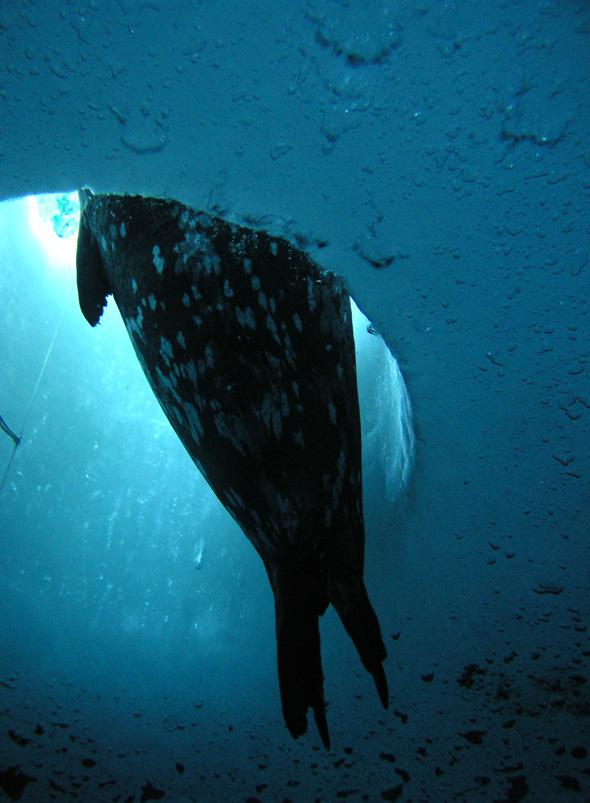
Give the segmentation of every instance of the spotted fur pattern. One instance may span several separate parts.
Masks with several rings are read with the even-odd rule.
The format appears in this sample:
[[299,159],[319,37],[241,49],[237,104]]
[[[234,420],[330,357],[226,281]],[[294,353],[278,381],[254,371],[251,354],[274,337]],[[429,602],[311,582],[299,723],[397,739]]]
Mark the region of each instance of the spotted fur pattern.
[[[332,600],[360,650],[347,608],[366,604],[363,581],[364,528],[362,510],[361,443],[354,346],[349,297],[339,278],[320,269],[312,260],[284,240],[235,225],[172,201],[131,196],[96,196],[83,190],[77,262],[81,309],[92,326],[98,322],[109,293],[113,293],[140,362],[163,409],[196,465],[261,555],[278,600],[283,597],[293,606],[302,595],[316,619]],[[362,661],[380,664],[385,654],[375,619],[379,643],[378,658]],[[290,727],[295,736],[305,728],[300,722]],[[295,705],[315,708],[309,698]]]

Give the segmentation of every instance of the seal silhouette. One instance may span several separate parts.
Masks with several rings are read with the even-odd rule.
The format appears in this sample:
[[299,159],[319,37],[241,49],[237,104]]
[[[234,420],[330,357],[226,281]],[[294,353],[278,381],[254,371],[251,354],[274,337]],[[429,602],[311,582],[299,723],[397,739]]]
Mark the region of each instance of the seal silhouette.
[[279,683],[284,720],[293,738],[307,732],[307,710],[311,707],[324,746],[329,747],[318,619],[332,603],[374,682],[384,708],[389,702],[383,663],[386,653],[376,615],[369,600],[363,578],[364,548],[360,423],[350,298],[342,282],[284,239],[233,224],[172,200],[124,195],[96,195],[84,189],[80,193],[81,214],[77,250],[77,283],[81,310],[92,327],[98,323],[110,293],[114,296],[139,360],[161,406],[192,459],[261,556],[274,593]]

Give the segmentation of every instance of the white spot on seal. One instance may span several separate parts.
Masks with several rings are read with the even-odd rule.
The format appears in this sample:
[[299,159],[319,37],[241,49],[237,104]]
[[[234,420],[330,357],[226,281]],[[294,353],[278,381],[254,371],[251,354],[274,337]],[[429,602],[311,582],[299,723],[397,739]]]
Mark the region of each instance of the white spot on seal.
[[213,420],[219,435],[225,438],[231,442],[233,447],[242,454],[245,454],[244,448],[239,440],[235,438],[232,431],[232,427],[229,426],[224,413],[218,411],[215,415]]
[[266,315],[266,325],[269,331],[270,331],[274,338],[278,339],[278,330],[274,320],[271,315]]
[[179,408],[175,406],[172,407],[172,408],[174,416],[178,422],[178,423],[182,424],[184,423],[184,419],[181,412]]
[[225,279],[224,286],[224,293],[225,297],[230,298],[234,297],[234,292],[230,284],[228,279]]
[[168,366],[170,365],[170,361],[173,357],[173,351],[172,344],[166,338],[162,337],[160,343],[160,353],[166,364]]
[[308,277],[307,281],[308,301],[308,306],[309,310],[313,312],[317,305],[314,293],[314,287],[312,279]]
[[178,404],[182,405],[182,399],[176,390],[175,385],[177,382],[176,378],[171,375],[165,375],[158,366],[156,369],[156,375],[157,381],[161,388],[171,395]]
[[151,310],[155,311],[157,304],[155,297],[152,293],[148,298],[149,305]]
[[189,360],[184,366],[186,375],[193,385],[197,386],[197,374],[195,366],[193,362]]
[[189,307],[190,305],[190,299],[189,295],[185,292],[183,295],[182,300],[182,304],[183,302],[184,306]]
[[191,403],[185,402],[184,405],[185,414],[187,415],[191,435],[195,443],[199,444],[200,440],[204,433],[203,426],[198,413],[195,407]]
[[225,492],[226,496],[231,503],[235,506],[239,507],[245,510],[246,508],[245,504],[242,498],[235,490],[231,488],[227,488]]
[[295,367],[295,353],[293,349],[291,340],[288,332],[285,332],[283,337],[284,349],[284,354],[287,361],[291,367]]
[[253,289],[253,290],[258,291],[260,290],[261,284],[260,280],[257,276],[253,276],[251,280],[251,285]]
[[122,222],[119,227],[119,232],[121,237],[124,238],[126,237],[126,226],[125,222]]
[[287,394],[283,392],[281,394],[281,413],[282,417],[286,417],[289,415],[290,411]]
[[132,278],[131,283],[132,290],[134,294],[137,292],[138,286],[137,282],[134,278],[133,280]]
[[132,338],[132,341],[134,336],[146,343],[146,341],[140,326],[139,327],[135,319],[136,318],[125,318],[124,322],[128,332]]
[[294,313],[292,317],[296,328],[298,332],[302,332],[302,323],[300,317],[298,313]]
[[236,306],[235,313],[238,323],[242,326],[247,327],[252,329],[256,329],[256,321],[253,310],[249,307],[246,307],[243,311],[240,307]]
[[180,331],[178,331],[176,338],[177,341],[181,347],[185,350],[186,350],[186,342],[183,333]]
[[344,476],[345,458],[344,450],[341,449],[338,457],[337,462],[338,476],[341,481]]
[[336,409],[333,403],[331,401],[328,406],[329,415],[330,421],[332,425],[336,425]]
[[160,254],[160,249],[158,245],[154,245],[152,252],[152,261],[158,273],[158,274],[162,274],[165,266],[164,258]]

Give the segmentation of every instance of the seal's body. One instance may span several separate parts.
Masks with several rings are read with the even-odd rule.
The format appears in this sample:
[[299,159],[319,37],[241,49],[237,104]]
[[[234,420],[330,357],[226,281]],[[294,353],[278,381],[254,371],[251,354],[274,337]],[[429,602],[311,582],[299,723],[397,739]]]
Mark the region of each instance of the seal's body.
[[363,583],[364,531],[362,505],[361,442],[354,345],[349,297],[338,278],[321,270],[313,261],[282,239],[234,225],[174,202],[137,196],[94,195],[85,189],[81,195],[81,213],[77,257],[77,278],[81,310],[91,325],[98,323],[109,294],[113,294],[144,371],[162,407],[189,454],[262,557],[275,597],[279,676],[284,719],[295,738],[306,731],[306,708],[312,707],[324,744],[329,744],[324,702],[318,617],[333,603],[367,668],[373,674],[382,703],[387,706],[387,686],[382,664],[386,655],[377,621]]

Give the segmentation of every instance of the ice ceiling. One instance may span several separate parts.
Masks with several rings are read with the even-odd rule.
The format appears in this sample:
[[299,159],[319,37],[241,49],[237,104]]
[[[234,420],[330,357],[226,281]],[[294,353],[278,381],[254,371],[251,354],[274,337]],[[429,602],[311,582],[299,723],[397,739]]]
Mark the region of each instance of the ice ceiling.
[[[69,191],[86,184],[98,192],[131,192],[167,197],[287,236],[346,279],[359,306],[382,333],[399,360],[412,397],[417,431],[417,462],[410,494],[394,512],[386,561],[379,538],[368,543],[368,579],[388,633],[389,667],[398,715],[375,735],[374,762],[391,770],[389,756],[402,754],[415,784],[414,800],[468,795],[470,799],[518,799],[526,783],[540,801],[586,783],[578,741],[588,740],[588,536],[590,456],[588,355],[590,154],[587,133],[590,116],[590,16],[585,2],[352,2],[320,0],[290,3],[118,2],[50,4],[4,2],[0,14],[0,198]],[[333,767],[321,767],[319,786],[331,793],[356,787],[366,794],[407,784],[399,774],[387,784],[367,755],[372,708],[358,731],[358,712],[335,690],[345,734],[354,733],[364,759],[349,768],[351,783],[338,783]],[[315,756],[298,752],[301,764],[265,745],[283,776],[308,769]],[[261,770],[239,769],[236,776],[254,792]],[[225,736],[213,737],[216,772],[223,765]],[[276,798],[296,793],[274,779]],[[271,697],[247,703],[254,717]],[[243,744],[231,734],[232,751]]]

